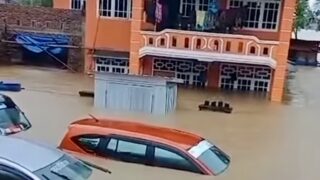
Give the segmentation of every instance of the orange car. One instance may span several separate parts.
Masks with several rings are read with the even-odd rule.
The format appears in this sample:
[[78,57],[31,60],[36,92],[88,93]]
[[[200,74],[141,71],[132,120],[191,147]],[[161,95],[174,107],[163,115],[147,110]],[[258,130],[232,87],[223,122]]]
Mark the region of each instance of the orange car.
[[69,152],[73,152],[91,155],[126,162],[142,164],[150,166],[160,167],[187,171],[207,175],[217,175],[225,171],[228,167],[230,163],[230,157],[223,152],[217,147],[201,137],[190,133],[173,129],[133,122],[119,121],[104,119],[99,120],[95,118],[83,119],[75,122],[70,125],[67,133],[60,144],[60,148]]

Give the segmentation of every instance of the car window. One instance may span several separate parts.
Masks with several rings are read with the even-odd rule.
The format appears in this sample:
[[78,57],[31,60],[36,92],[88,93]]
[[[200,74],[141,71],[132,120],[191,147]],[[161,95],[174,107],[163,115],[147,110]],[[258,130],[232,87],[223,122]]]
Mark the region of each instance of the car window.
[[111,138],[107,146],[107,149],[111,151],[116,151],[118,142],[118,140]]
[[146,154],[146,152],[147,146],[143,144],[140,144],[127,141],[119,140],[117,148],[117,152],[120,153],[130,153],[131,155],[140,156],[145,156]]
[[41,169],[34,172],[37,176],[43,178],[41,179],[67,180],[87,180],[90,178],[92,173],[92,169],[86,165],[84,163],[73,157],[68,155],[65,155],[61,157],[61,158],[45,167]]
[[77,144],[82,148],[86,150],[86,151],[95,152],[101,140],[101,138],[93,137],[81,137],[77,139]]
[[198,167],[195,165],[189,160],[183,156],[181,154],[174,151],[161,148],[157,147],[155,147],[154,160],[154,165],[160,167],[170,168],[173,169],[189,171],[202,174]]
[[18,176],[9,172],[2,170],[0,170],[0,179],[7,180],[20,180],[21,177]]
[[17,170],[10,167],[5,167],[7,166],[0,165],[0,179],[3,180],[20,180],[22,179],[27,180],[31,180],[31,178],[21,173]]
[[107,157],[110,157],[119,160],[123,161],[128,162],[143,164],[146,162],[146,155],[147,145],[145,144],[140,143],[136,142],[133,140],[122,140],[114,138],[111,138],[107,145],[105,149],[105,153]]

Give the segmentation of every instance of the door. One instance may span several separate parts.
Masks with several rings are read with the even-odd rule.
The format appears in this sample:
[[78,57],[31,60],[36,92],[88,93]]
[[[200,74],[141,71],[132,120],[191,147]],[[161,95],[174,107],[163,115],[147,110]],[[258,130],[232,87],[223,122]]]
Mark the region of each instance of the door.
[[221,68],[220,73],[220,80],[219,85],[221,89],[232,90],[247,91],[264,92],[268,92],[270,89],[271,84],[272,72],[271,68],[264,66],[256,66],[244,65],[226,64],[222,64],[220,68]]

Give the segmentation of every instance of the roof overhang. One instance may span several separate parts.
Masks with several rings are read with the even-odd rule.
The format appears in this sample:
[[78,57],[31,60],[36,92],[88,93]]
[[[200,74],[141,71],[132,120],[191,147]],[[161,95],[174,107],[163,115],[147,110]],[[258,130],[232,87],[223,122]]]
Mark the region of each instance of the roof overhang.
[[195,51],[187,50],[175,49],[171,49],[155,47],[149,47],[147,46],[140,49],[139,54],[140,58],[148,55],[165,57],[189,59],[196,59],[200,61],[207,62],[216,62],[235,63],[248,64],[259,65],[263,65],[268,66],[274,69],[276,68],[277,64],[276,60],[270,57],[266,56],[241,55],[232,54],[220,53],[211,52]]

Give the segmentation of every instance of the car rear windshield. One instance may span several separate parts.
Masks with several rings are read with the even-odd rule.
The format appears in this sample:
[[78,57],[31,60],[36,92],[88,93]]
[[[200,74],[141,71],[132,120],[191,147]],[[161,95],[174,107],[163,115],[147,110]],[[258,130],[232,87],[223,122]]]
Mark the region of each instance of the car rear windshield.
[[36,175],[45,180],[51,179],[58,180],[88,180],[92,173],[92,169],[87,166],[82,162],[70,156],[66,155],[65,155],[57,161],[51,164],[46,167],[35,172]]
[[230,157],[217,147],[205,140],[203,140],[198,144],[190,149],[189,153],[197,159],[204,165],[211,170],[212,173],[216,175],[220,174],[225,171],[228,167],[230,163]]
[[30,122],[28,120],[22,111],[11,101],[2,101],[4,102],[0,102],[0,134],[5,135],[14,134],[19,132],[24,131],[30,128],[31,126]]

